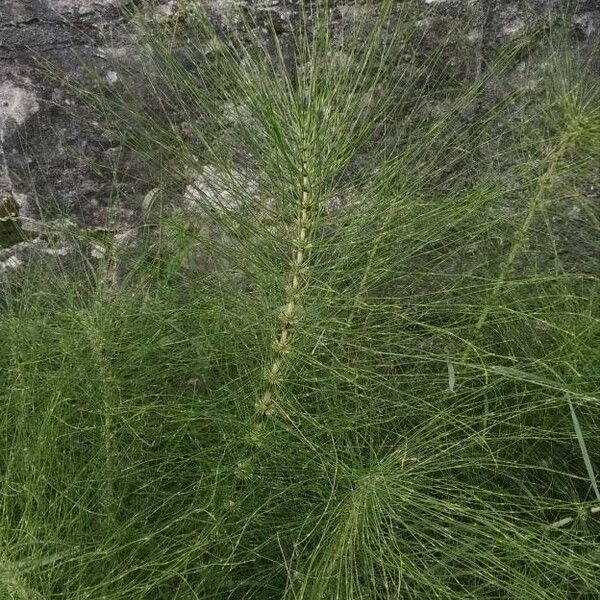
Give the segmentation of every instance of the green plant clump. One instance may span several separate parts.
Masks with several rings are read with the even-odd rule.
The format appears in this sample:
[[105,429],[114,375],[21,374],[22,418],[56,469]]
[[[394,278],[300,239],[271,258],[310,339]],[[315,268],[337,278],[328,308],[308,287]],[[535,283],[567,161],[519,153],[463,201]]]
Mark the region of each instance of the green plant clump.
[[[597,467],[600,452],[598,215],[588,191],[600,157],[599,83],[584,61],[548,30],[508,43],[477,76],[463,77],[446,62],[451,36],[432,52],[421,49],[416,4],[389,2],[340,6],[302,3],[283,25],[267,12],[251,12],[224,36],[199,10],[142,32],[146,69],[104,91],[100,81],[79,90],[123,146],[145,162],[151,187],[143,209],[153,216],[122,277],[114,274],[119,245],[98,265],[84,257],[55,268],[30,266],[18,279],[4,278],[0,294],[0,597],[15,600],[340,600],[361,599],[592,600],[600,597],[600,501]],[[525,51],[531,57],[524,83],[511,78]],[[141,78],[151,91],[149,100],[134,87]]]

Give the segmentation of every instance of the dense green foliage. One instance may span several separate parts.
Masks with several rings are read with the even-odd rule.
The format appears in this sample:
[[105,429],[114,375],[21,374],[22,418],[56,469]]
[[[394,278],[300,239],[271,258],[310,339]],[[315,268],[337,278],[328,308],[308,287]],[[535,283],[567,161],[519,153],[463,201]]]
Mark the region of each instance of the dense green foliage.
[[[5,280],[0,295],[0,597],[20,600],[365,599],[590,600],[600,597],[600,500],[595,463],[600,452],[598,216],[584,192],[600,156],[600,109],[597,82],[580,59],[544,31],[542,64],[498,96],[528,40],[520,39],[503,49],[480,75],[462,79],[445,67],[444,47],[420,53],[412,10],[387,1],[377,12],[302,10],[283,43],[270,19],[219,39],[201,14],[147,33],[152,101],[145,107],[126,84],[106,96],[99,87],[81,91],[128,148],[146,161],[157,189],[144,209],[158,218],[148,226],[147,243],[134,248],[125,277],[112,276],[117,250],[98,265],[81,259],[52,269],[31,267],[19,280]],[[196,180],[193,212],[167,211],[184,189],[186,173],[209,163],[219,195]]]

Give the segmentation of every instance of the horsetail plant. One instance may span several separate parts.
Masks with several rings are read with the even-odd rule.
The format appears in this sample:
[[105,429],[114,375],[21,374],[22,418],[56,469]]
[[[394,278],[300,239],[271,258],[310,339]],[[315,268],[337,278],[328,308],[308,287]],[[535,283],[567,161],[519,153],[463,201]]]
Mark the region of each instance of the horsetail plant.
[[[149,4],[129,15],[141,44],[111,84],[91,68],[83,69],[85,83],[63,78],[103,126],[103,135],[122,149],[127,172],[114,182],[127,206],[142,204],[144,224],[107,243],[104,261],[83,250],[71,260],[31,263],[19,278],[4,277],[0,296],[0,596],[54,600],[205,599],[360,600],[426,599],[455,600],[587,600],[600,596],[597,456],[600,451],[598,385],[599,283],[596,260],[598,214],[593,199],[599,127],[597,78],[567,46],[553,44],[553,26],[522,34],[484,59],[462,14],[428,46],[436,2],[331,3],[319,0],[274,7],[263,3],[236,6],[216,22],[201,2],[187,2],[161,20],[148,20]],[[133,170],[140,190],[128,197]]]

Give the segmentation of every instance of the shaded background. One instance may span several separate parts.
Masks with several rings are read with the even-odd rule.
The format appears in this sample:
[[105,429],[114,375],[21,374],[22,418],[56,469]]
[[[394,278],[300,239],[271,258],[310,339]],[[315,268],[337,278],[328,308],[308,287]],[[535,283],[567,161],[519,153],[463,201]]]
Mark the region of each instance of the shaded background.
[[[124,155],[116,143],[102,138],[94,126],[94,115],[84,119],[72,117],[77,101],[39,68],[39,59],[50,61],[59,71],[78,76],[83,74],[82,61],[94,66],[110,85],[119,86],[118,62],[141,60],[138,46],[123,9],[134,8],[141,3],[129,0],[0,0],[0,247],[12,246],[17,240],[14,217],[18,213],[27,219],[53,218],[62,213],[84,228],[126,227],[136,222],[139,204],[148,188],[134,160]],[[509,40],[558,16],[566,14],[574,43],[586,51],[598,43],[600,28],[600,0],[586,0],[568,3],[563,0],[422,0],[424,15],[418,26],[423,28],[426,43],[433,47],[465,15],[469,25],[451,47],[448,62],[471,78],[480,73],[496,49]],[[285,16],[294,4],[273,0],[201,0],[223,31],[235,26],[244,9],[281,17],[281,35],[285,35]],[[173,22],[195,0],[157,0],[148,9],[148,18]],[[94,168],[94,164],[112,165],[119,174],[118,181]],[[25,228],[36,230],[31,221],[22,221]]]

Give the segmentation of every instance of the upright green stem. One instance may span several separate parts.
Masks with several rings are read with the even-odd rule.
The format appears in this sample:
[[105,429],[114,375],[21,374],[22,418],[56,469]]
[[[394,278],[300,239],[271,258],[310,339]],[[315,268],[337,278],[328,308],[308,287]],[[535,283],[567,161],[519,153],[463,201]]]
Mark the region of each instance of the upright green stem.
[[103,512],[106,516],[108,525],[112,526],[115,522],[116,512],[116,503],[114,487],[114,480],[116,473],[115,455],[116,451],[115,430],[111,409],[114,400],[118,394],[118,390],[108,366],[104,354],[104,344],[94,329],[90,334],[91,349],[101,379],[102,423],[101,431],[104,457],[103,479],[100,494],[100,502]]
[[[487,321],[491,308],[491,304],[497,297],[508,277],[515,261],[522,251],[527,241],[530,228],[536,214],[545,205],[548,193],[551,189],[558,175],[558,168],[565,154],[578,132],[574,130],[568,130],[562,138],[554,152],[550,155],[548,167],[540,179],[537,190],[529,205],[527,214],[516,234],[508,255],[501,268],[500,273],[493,286],[488,300],[475,325],[475,333],[478,334]],[[463,361],[471,351],[469,346],[463,355]]]
[[[551,189],[558,175],[558,167],[577,132],[569,131],[562,139],[555,151],[550,155],[548,167],[540,179],[537,191],[532,200],[524,220],[516,235],[507,257],[502,266],[498,278],[494,284],[490,296],[491,301],[495,300],[511,272],[514,262],[521,253],[529,237],[529,230],[536,214],[545,204],[547,194]],[[491,309],[490,302],[487,302],[475,325],[475,333],[479,332],[485,324]],[[469,347],[465,352],[469,353]]]
[[286,303],[280,317],[281,326],[276,335],[273,343],[274,357],[265,375],[265,385],[263,394],[258,400],[255,406],[257,414],[261,416],[269,416],[273,411],[273,406],[276,401],[276,390],[285,361],[286,356],[289,351],[290,341],[296,321],[300,300],[301,291],[305,282],[304,278],[305,264],[308,258],[310,245],[309,241],[314,225],[314,220],[306,155],[307,150],[303,149],[301,166],[302,172],[301,195],[297,227],[298,232],[295,242],[295,249],[290,276],[290,282],[286,289]]
[[[0,591],[4,591],[10,600],[42,600],[42,596],[35,589],[31,588],[28,582],[19,572],[18,567],[11,563],[9,555],[4,549],[5,543],[0,538]],[[26,413],[29,399],[26,394],[28,386],[22,371],[22,358],[15,353],[12,359],[14,372],[12,389],[17,397],[14,406],[20,410],[14,424],[16,432],[24,431],[26,422],[29,417]],[[12,450],[8,455],[3,476],[1,513],[6,524],[11,511],[8,505],[11,488],[14,484],[12,471],[16,463],[20,462],[27,463],[29,459],[25,450],[20,444],[14,442]],[[27,498],[28,508],[23,511],[23,517],[26,523],[29,519],[30,506],[32,498]],[[31,464],[21,465],[29,470]],[[29,485],[23,487],[29,490]],[[13,347],[17,348],[16,342]],[[0,597],[5,597],[0,593]]]
[[[280,326],[274,335],[273,346],[274,353],[273,358],[265,373],[263,390],[255,404],[254,424],[261,430],[265,421],[275,413],[297,432],[311,449],[315,449],[311,442],[305,438],[282,408],[277,405],[277,389],[286,358],[289,353],[291,341],[300,305],[300,297],[305,281],[304,275],[310,247],[310,239],[314,226],[314,219],[306,150],[303,146],[301,153],[301,175],[300,198],[297,221],[297,235],[294,241],[294,251],[289,282],[286,288],[285,306],[280,315]],[[252,454],[238,463],[237,471],[240,478],[244,478],[252,472],[255,456]]]
[[[529,204],[527,213],[515,236],[509,252],[501,267],[499,274],[480,314],[474,328],[475,340],[479,337],[480,333],[487,321],[493,303],[499,295],[511,272],[515,261],[522,251],[529,237],[529,230],[538,211],[544,207],[547,201],[548,193],[552,188],[559,174],[559,167],[566,153],[579,132],[577,128],[569,128],[563,135],[558,144],[548,159],[548,166],[539,179],[537,189]],[[486,397],[484,408],[484,428],[486,428],[489,415],[489,402]],[[466,361],[472,349],[471,344],[464,351],[461,357],[461,362]]]

